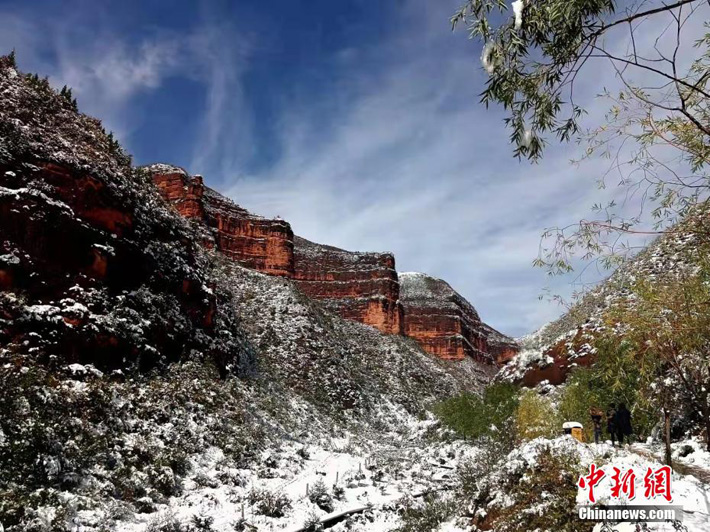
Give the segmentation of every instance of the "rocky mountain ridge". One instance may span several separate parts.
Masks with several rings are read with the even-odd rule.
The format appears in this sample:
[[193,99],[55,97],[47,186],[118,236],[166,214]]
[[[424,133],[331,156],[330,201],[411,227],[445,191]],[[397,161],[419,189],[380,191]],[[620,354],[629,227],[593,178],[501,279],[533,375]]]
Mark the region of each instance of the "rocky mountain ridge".
[[[376,439],[391,442],[392,456],[403,456],[403,448],[427,448],[428,405],[464,391],[478,392],[489,383],[490,371],[472,359],[452,363],[425,352],[410,338],[344,319],[307,295],[283,272],[295,271],[289,254],[293,244],[288,223],[257,218],[203,187],[201,180],[164,167],[164,181],[156,185],[150,173],[133,167],[129,156],[97,120],[79,113],[70,95],[54,90],[47,81],[18,71],[12,57],[1,57],[0,68],[0,376],[6,393],[0,394],[0,522],[5,530],[148,530],[154,514],[169,512],[172,507],[199,508],[197,501],[218,493],[246,509],[249,522],[267,528],[305,520],[305,515],[264,515],[256,487],[277,490],[317,464],[309,463],[309,447],[361,457],[358,490],[338,504],[355,504],[354,497],[375,491],[385,471],[368,470],[367,453]],[[366,256],[359,271],[392,273],[386,254],[373,261]],[[406,489],[431,489],[434,466],[426,466],[427,478],[413,474]],[[320,511],[307,500],[293,500],[303,510]]]
[[[444,282],[422,274],[398,275],[392,253],[354,252],[312,242],[294,234],[289,224],[282,220],[270,220],[254,215],[205,185],[201,176],[190,176],[184,169],[161,163],[141,168],[152,178],[165,200],[203,232],[205,247],[217,249],[242,266],[264,273],[292,279],[304,294],[320,302],[326,308],[342,317],[372,326],[387,334],[402,334],[414,338],[427,352],[448,360],[461,360],[468,357],[492,369],[499,363],[511,357],[518,350],[515,342],[482,322],[473,306]],[[417,281],[439,288],[428,291],[425,298],[415,295]]]
[[400,274],[401,298],[404,314],[404,331],[406,335],[416,339],[427,351],[445,359],[460,360],[469,357],[491,366],[500,363],[517,351],[517,344],[491,327],[483,323],[474,307],[444,281],[421,273],[408,272]]

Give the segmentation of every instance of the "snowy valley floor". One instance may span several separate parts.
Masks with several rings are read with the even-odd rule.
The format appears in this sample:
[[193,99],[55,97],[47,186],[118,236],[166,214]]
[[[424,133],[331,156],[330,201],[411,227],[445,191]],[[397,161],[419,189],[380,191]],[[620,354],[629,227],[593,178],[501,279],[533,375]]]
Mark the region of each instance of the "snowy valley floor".
[[[432,441],[428,435],[435,421],[416,421],[403,416],[405,430],[384,434],[370,440],[352,435],[305,445],[289,442],[261,454],[261,467],[254,469],[224,468],[220,450],[212,449],[193,461],[193,475],[184,485],[184,495],[170,499],[168,504],[158,508],[158,514],[135,514],[132,523],[125,523],[125,530],[138,532],[175,519],[182,523],[190,523],[194,516],[212,519],[212,528],[217,531],[238,531],[241,518],[246,530],[276,530],[295,531],[304,530],[304,524],[315,517],[328,523],[332,531],[389,531],[400,525],[399,511],[405,498],[417,499],[428,493],[452,490],[457,463],[474,458],[476,449],[465,442],[444,443]],[[264,514],[270,504],[275,508],[279,506],[278,498],[285,496],[284,515],[271,517]],[[463,529],[450,524],[440,529],[452,532]],[[325,495],[316,493],[325,487]]]
[[[452,493],[459,465],[476,458],[477,449],[466,442],[437,442],[428,438],[435,422],[403,419],[405,429],[373,439],[351,436],[305,445],[290,443],[263,453],[259,469],[236,469],[222,467],[222,453],[211,449],[193,462],[193,474],[186,483],[184,495],[172,499],[152,514],[137,514],[120,529],[135,532],[141,532],[173,520],[190,524],[194,516],[211,519],[214,531],[241,530],[257,530],[300,531],[317,516],[332,532],[355,531],[382,532],[394,530],[401,525],[400,513],[407,498],[416,499],[428,492]],[[638,472],[661,464],[642,455],[649,446],[637,444],[620,450],[607,444],[581,444],[566,436],[551,440],[537,439],[523,445],[510,454],[506,464],[497,464],[512,474],[534,464],[542,448],[554,448],[576,454],[585,469],[590,463],[614,465],[622,469],[632,467]],[[683,524],[689,532],[705,532],[710,530],[710,486],[691,476],[673,473],[673,504],[683,506]],[[676,456],[683,446],[694,446],[696,450],[679,460],[710,471],[708,456],[695,441],[675,444]],[[290,501],[281,517],[264,516],[262,501],[270,495],[283,495]],[[442,532],[457,532],[470,530],[465,518],[453,518],[435,530]],[[625,504],[608,498],[610,486],[606,477],[597,488],[599,503]],[[326,500],[335,493],[330,506],[326,503],[324,509],[314,502],[313,492],[326,487]],[[631,505],[651,504],[660,506],[657,500],[647,501],[640,489]],[[650,524],[648,529],[662,531],[679,530],[670,523]],[[617,524],[612,528],[621,532],[637,530],[634,524]],[[580,489],[577,499],[579,504],[586,504],[586,492]],[[500,493],[495,496],[504,499],[508,494]],[[603,530],[600,523],[594,530]]]

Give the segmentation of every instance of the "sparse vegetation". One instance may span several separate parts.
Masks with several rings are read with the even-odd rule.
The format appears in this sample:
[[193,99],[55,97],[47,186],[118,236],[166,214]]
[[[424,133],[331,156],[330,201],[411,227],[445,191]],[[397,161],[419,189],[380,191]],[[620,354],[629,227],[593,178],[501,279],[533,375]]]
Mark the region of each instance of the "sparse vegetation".
[[253,506],[256,512],[262,515],[276,518],[285,516],[292,506],[291,500],[284,494],[270,491],[265,489],[254,489],[249,493],[248,500],[249,504]]
[[452,516],[455,507],[451,500],[445,499],[437,494],[429,494],[418,500],[410,497],[406,497],[401,500],[399,504],[399,512],[401,516],[402,524],[394,530],[397,532],[419,532],[438,529],[438,527]]

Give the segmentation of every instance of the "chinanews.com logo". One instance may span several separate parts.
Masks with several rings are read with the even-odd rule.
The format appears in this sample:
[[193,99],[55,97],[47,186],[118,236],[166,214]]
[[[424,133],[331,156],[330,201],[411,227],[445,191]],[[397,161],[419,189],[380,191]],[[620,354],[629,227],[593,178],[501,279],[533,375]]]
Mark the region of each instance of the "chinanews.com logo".
[[[578,506],[578,516],[581,520],[608,522],[681,522],[683,513],[682,507],[669,505],[673,502],[671,468],[665,465],[655,469],[649,467],[638,473],[633,468],[623,469],[613,466],[609,472],[591,463],[588,474],[580,476],[577,486],[585,492],[588,504]],[[599,505],[597,501],[598,492],[604,480],[603,488],[610,484],[609,499],[619,501],[620,505]],[[633,501],[642,493],[643,504],[633,505]]]

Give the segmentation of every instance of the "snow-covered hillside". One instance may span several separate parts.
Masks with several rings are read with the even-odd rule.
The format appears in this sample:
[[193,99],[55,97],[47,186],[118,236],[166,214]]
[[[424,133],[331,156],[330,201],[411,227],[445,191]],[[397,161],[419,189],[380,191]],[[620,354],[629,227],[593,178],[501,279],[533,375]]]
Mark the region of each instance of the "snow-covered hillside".
[[[657,279],[674,277],[694,270],[698,244],[707,232],[706,227],[710,204],[700,204],[689,217],[658,238],[646,248],[623,264],[606,280],[583,295],[560,318],[544,325],[533,333],[518,339],[521,349],[519,354],[499,372],[497,378],[513,382],[523,382],[528,378],[526,384],[536,384],[540,382],[539,375],[544,376],[557,373],[563,381],[568,370],[578,365],[589,364],[588,356],[594,354],[594,339],[607,328],[604,319],[605,311],[622,301],[633,303],[632,287],[640,278],[652,282]],[[555,366],[561,369],[556,372],[549,371]]]

